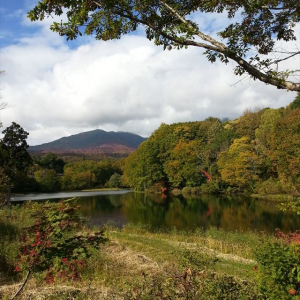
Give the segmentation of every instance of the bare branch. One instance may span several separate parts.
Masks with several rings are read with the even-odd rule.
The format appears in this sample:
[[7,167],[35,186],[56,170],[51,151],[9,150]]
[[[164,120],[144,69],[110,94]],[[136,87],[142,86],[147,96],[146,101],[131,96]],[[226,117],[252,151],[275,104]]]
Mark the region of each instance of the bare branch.
[[25,286],[28,280],[32,270],[30,269],[29,269],[25,279],[23,283],[19,289],[16,293],[11,299],[12,300],[16,298],[21,292]]
[[293,91],[299,91],[300,89],[300,85],[299,83],[295,83],[288,81],[280,80],[280,78],[275,78],[264,73],[263,73],[252,65],[242,58],[238,56],[233,53],[229,53],[231,54],[228,54],[228,57],[236,62],[243,68],[252,76],[267,84],[270,84],[275,86],[279,89],[285,89]]
[[273,64],[276,64],[283,61],[288,59],[296,55],[299,55],[300,54],[300,50],[299,52],[294,53],[289,56],[286,57],[282,59],[279,59],[273,62]]
[[221,50],[221,51],[225,51],[226,47],[225,45],[217,41],[210,36],[208,35],[206,35],[200,31],[199,30],[199,29],[192,25],[192,23],[187,20],[183,17],[171,7],[166,3],[162,0],[159,0],[164,6],[174,14],[177,18],[185,24],[188,25],[189,28],[196,31],[198,37],[202,38],[201,39],[210,43]]
[[3,102],[1,103],[0,104],[0,110],[2,110],[8,107],[8,103],[7,102]]
[[230,87],[235,86],[239,83],[240,83],[246,79],[250,77],[250,75],[248,74],[244,76],[244,77],[232,84],[228,84]]

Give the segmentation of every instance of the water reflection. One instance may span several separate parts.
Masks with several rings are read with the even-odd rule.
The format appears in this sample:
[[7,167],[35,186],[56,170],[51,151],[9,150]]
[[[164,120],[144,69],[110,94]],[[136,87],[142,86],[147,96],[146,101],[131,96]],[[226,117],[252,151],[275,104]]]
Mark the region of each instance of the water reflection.
[[161,195],[148,195],[140,193],[128,193],[121,195],[106,195],[80,198],[79,201],[83,215],[89,218],[91,223],[101,225],[112,219],[119,226],[129,223],[137,223],[148,224],[155,228],[158,227],[175,227],[179,229],[193,229],[197,227],[207,228],[211,226],[225,229],[236,230],[255,230],[273,233],[276,228],[279,228],[286,232],[300,228],[300,217],[295,214],[279,211],[273,201],[272,202],[245,197],[223,198],[208,195],[191,198],[175,197],[162,198]]

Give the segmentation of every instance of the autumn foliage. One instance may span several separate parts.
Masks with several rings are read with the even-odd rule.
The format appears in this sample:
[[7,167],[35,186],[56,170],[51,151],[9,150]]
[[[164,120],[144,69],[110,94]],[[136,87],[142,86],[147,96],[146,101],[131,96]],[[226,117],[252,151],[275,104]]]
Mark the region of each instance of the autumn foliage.
[[80,279],[80,273],[84,267],[87,259],[91,254],[93,249],[97,248],[106,241],[102,231],[91,234],[83,234],[84,230],[81,218],[78,213],[78,206],[75,205],[73,200],[56,203],[48,203],[43,206],[32,203],[27,204],[27,209],[31,212],[34,222],[30,227],[24,228],[24,233],[20,240],[21,244],[20,248],[20,252],[15,270],[15,272],[26,271],[29,273],[42,273],[47,283],[53,283],[57,281],[72,281]]
[[[124,177],[130,186],[137,190],[149,190],[159,182],[163,182],[170,189],[180,189],[194,187],[200,188],[201,192],[246,192],[266,194],[282,194],[287,193],[297,196],[300,192],[300,108],[293,102],[289,107],[277,109],[266,108],[261,110],[246,110],[242,116],[235,120],[223,122],[216,118],[210,117],[203,121],[172,124],[171,125],[163,124],[151,135],[147,141],[141,144],[137,151],[133,152],[125,161]],[[205,174],[210,174],[208,178]]]

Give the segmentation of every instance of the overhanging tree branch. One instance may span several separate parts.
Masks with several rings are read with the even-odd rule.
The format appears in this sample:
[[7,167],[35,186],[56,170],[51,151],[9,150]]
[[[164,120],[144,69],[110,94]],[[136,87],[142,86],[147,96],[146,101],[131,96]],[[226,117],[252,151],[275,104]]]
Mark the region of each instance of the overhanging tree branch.
[[[124,12],[114,8],[113,12],[118,15],[122,17],[130,19],[130,20],[141,24],[151,28],[151,29],[155,31],[164,37],[174,42],[183,46],[194,46],[202,48],[213,51],[219,51],[218,47],[203,43],[200,43],[193,40],[187,39],[181,39],[176,36],[172,36],[168,34],[162,29],[157,27],[153,24],[148,21],[143,20],[136,17],[131,14],[127,13],[124,13]],[[92,1],[94,3],[100,7],[101,7],[101,4],[96,1]]]
[[194,26],[182,16],[171,7],[164,1],[162,0],[158,0],[169,10],[183,23],[187,25],[188,25],[188,27],[196,32],[197,36],[201,38],[201,39],[210,43],[216,47],[218,49],[220,49],[220,51],[224,51],[226,50],[226,46],[223,44],[217,41],[210,36],[203,33],[197,28]]
[[244,69],[253,77],[258,79],[264,83],[276,86],[279,89],[286,89],[292,91],[299,91],[300,89],[300,85],[299,83],[295,83],[288,81],[283,80],[279,78],[278,79],[271,76],[269,76],[255,68],[245,60],[244,59],[233,54],[229,54],[228,57],[233,60]]
[[[95,38],[104,40],[121,38],[121,36],[136,30],[139,24],[144,25],[146,30],[146,35],[149,40],[154,40],[155,45],[161,45],[166,49],[179,48],[190,46],[206,49],[207,58],[213,63],[218,57],[223,63],[228,63],[229,59],[238,63],[234,74],[241,75],[247,73],[253,78],[282,89],[300,92],[300,83],[290,81],[296,70],[278,70],[278,64],[299,55],[299,49],[297,52],[283,51],[287,56],[283,58],[278,57],[270,58],[272,53],[276,53],[275,46],[275,40],[284,42],[295,41],[298,37],[295,33],[295,25],[300,22],[300,15],[296,13],[299,9],[299,3],[291,0],[280,2],[272,2],[265,0],[250,1],[226,0],[211,1],[173,0],[154,0],[150,1],[132,0],[128,1],[106,0],[45,0],[40,2],[28,15],[32,21],[41,20],[52,14],[62,15],[64,6],[67,10],[68,21],[64,23],[55,23],[50,28],[69,39],[75,39],[81,35],[80,27],[86,25],[85,34],[95,34]],[[233,22],[217,34],[222,38],[222,42],[200,30],[197,24],[186,18],[197,11],[204,14],[215,13],[227,13],[229,19]],[[239,19],[233,20],[238,11]],[[250,53],[256,48],[257,54]]]

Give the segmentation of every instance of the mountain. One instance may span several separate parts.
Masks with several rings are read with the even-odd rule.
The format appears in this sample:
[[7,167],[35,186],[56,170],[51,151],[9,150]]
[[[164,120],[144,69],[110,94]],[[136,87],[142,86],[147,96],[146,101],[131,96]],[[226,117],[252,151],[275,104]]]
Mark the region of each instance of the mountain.
[[30,146],[28,150],[32,153],[45,153],[49,152],[60,153],[70,153],[97,154],[99,153],[107,155],[122,156],[127,155],[134,151],[146,139],[138,135],[132,133],[124,132],[107,132],[103,130],[97,129],[95,130],[81,133],[61,138],[57,140],[39,145],[34,146]]

